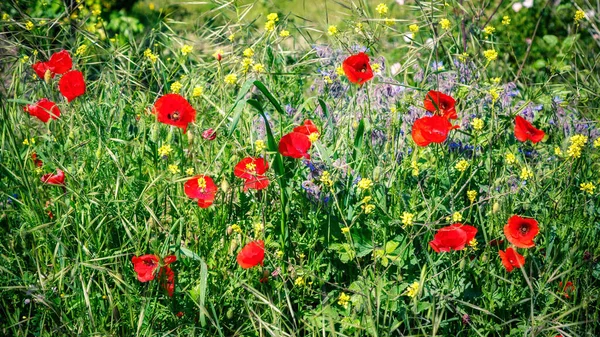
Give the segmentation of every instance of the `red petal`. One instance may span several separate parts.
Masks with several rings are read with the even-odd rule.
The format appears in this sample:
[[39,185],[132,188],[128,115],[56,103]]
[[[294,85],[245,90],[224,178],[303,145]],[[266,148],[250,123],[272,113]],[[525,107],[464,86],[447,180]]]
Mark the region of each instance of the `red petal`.
[[73,71],[69,71],[62,76],[59,82],[59,89],[62,95],[67,98],[67,101],[70,102],[74,99],[84,94],[86,90],[86,86],[83,75],[80,71],[74,70]]

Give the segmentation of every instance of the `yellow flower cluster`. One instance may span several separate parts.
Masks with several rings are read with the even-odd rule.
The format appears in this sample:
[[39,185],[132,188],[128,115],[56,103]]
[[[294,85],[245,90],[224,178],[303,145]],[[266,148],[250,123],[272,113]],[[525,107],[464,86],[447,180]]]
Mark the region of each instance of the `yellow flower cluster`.
[[330,25],[328,28],[328,34],[331,36],[335,36],[339,33],[337,28],[338,27],[334,25]]
[[181,49],[181,52],[183,56],[186,56],[193,51],[193,47],[189,45],[183,45]]
[[495,32],[496,28],[492,26],[486,26],[483,30],[483,32],[487,35],[491,35]]
[[451,23],[448,19],[444,18],[445,19],[440,20],[439,25],[440,23],[441,28],[445,30],[449,30],[451,27]]
[[350,300],[350,296],[342,292],[338,298],[338,300],[337,302],[340,306],[347,307],[348,304]]
[[171,92],[176,94],[180,93],[181,90],[183,86],[182,85],[179,81],[174,81],[170,86],[170,90]]
[[332,181],[330,173],[327,171],[323,171],[319,179],[323,185],[329,187],[333,186],[333,181]]
[[275,30],[276,22],[279,21],[278,14],[276,13],[271,13],[267,15],[267,21],[265,24],[265,29],[267,32],[271,32]]
[[454,212],[452,215],[452,221],[454,222],[458,222],[462,221],[463,218],[461,213],[459,212]]
[[520,179],[523,180],[527,180],[531,178],[533,178],[533,174],[532,170],[527,167],[523,167],[520,174]]
[[504,16],[502,20],[502,24],[505,25],[509,25],[511,22],[511,18],[508,16]]
[[479,131],[483,129],[484,125],[484,123],[482,119],[478,118],[474,118],[471,122],[471,126],[472,126],[474,130]]
[[585,12],[584,12],[581,10],[577,10],[575,13],[574,17],[574,21],[577,23],[585,18]]
[[476,199],[477,195],[477,191],[473,190],[469,190],[468,192],[467,190],[467,196],[470,202],[473,203]]
[[350,232],[350,228],[348,227],[343,227],[342,226],[341,231],[344,234],[348,234]]
[[419,282],[415,282],[408,286],[408,287],[406,290],[405,295],[411,298],[413,298],[417,296],[419,288],[420,288],[420,284]]
[[571,144],[567,150],[567,155],[572,158],[580,158],[583,148],[586,144],[589,138],[585,136],[580,134],[576,134],[578,135],[575,135],[570,138],[570,142]]
[[414,34],[418,32],[419,30],[419,26],[416,24],[412,24],[408,27],[411,33],[412,32]]
[[516,162],[516,157],[513,153],[509,152],[505,154],[505,160],[507,163],[508,164],[512,164]]
[[300,276],[295,279],[294,284],[299,287],[306,285],[306,282],[304,278]]
[[381,3],[377,5],[376,10],[380,15],[384,15],[388,13],[388,6],[386,4],[382,3]]
[[358,182],[357,187],[361,190],[369,190],[373,185],[373,183],[371,179],[365,178],[360,178],[362,179]]
[[409,226],[413,224],[413,222],[415,215],[412,213],[407,212],[403,212],[401,220],[403,225],[405,226]]
[[25,24],[25,29],[29,31],[33,30],[33,29],[35,26],[33,22],[29,21]]
[[496,60],[498,56],[498,54],[494,49],[490,49],[483,52],[484,57],[490,62]]
[[192,97],[198,97],[202,96],[203,92],[203,87],[199,86],[195,86],[192,93]]
[[178,166],[174,164],[170,164],[167,169],[170,173],[174,175],[179,173],[180,171]]
[[190,167],[191,168],[187,168],[185,172],[187,176],[192,176],[194,173],[194,168]]
[[600,148],[600,137],[596,139],[595,139],[593,144],[594,148]]
[[265,148],[266,150],[266,145],[264,141],[262,140],[256,140],[254,143],[256,152],[262,152]]
[[31,138],[29,139],[25,138],[22,143],[24,145],[34,145],[35,143],[35,138]]
[[158,152],[159,156],[164,157],[169,155],[173,150],[171,146],[169,145],[162,145],[158,150]]
[[150,49],[146,49],[144,52],[144,57],[145,57],[153,63],[155,63],[157,61],[158,57],[157,55],[153,53]]
[[77,56],[84,55],[87,50],[87,45],[83,44],[79,46],[76,51],[75,54]]
[[254,56],[254,52],[252,48],[246,48],[243,52],[243,56],[248,57],[246,58],[250,58]]
[[257,63],[252,68],[255,73],[261,73],[265,72],[265,68],[263,64]]
[[281,30],[279,34],[280,37],[285,38],[290,36],[290,32],[287,30]]
[[474,251],[478,250],[478,242],[476,238],[473,238],[468,244]]
[[417,176],[419,175],[420,171],[418,166],[418,162],[415,160],[414,159],[411,163],[412,175],[416,177]]
[[468,168],[469,164],[469,162],[464,159],[461,159],[455,166],[455,167],[458,171],[463,172]]
[[592,182],[586,182],[580,184],[580,190],[589,194],[594,194],[595,186]]
[[225,76],[224,81],[227,84],[232,85],[236,84],[238,79],[236,74],[229,74]]

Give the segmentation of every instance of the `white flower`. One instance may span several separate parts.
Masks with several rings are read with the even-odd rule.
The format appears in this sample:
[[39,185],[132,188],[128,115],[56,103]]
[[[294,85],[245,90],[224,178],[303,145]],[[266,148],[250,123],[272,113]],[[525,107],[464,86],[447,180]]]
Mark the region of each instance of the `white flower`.
[[403,35],[403,37],[404,41],[408,43],[412,42],[413,34],[414,33],[408,32]]
[[534,0],[526,0],[523,2],[523,6],[526,8],[530,8],[534,6],[533,5]]
[[405,1],[406,0],[396,0],[396,3],[399,5],[404,5]]
[[517,2],[512,5],[512,9],[516,12],[518,12],[522,9],[523,5],[521,3]]
[[401,68],[401,64],[399,63],[396,63],[392,64],[390,69],[391,71],[392,76],[394,76],[400,72]]

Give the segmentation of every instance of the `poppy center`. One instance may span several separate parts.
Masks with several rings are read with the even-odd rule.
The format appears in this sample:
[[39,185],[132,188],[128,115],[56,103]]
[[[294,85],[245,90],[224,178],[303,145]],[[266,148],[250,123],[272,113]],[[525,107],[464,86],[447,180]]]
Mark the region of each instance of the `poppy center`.
[[520,226],[519,231],[524,235],[528,233],[529,229],[530,228],[526,225],[524,224]]
[[363,64],[358,70],[360,71],[358,72],[365,73],[367,70],[367,66]]
[[200,177],[199,179],[198,177],[198,186],[201,192],[204,192],[206,189],[206,181],[204,177]]
[[172,113],[167,115],[167,118],[174,121],[178,121],[180,119],[181,113],[179,111],[175,111]]
[[246,163],[246,169],[248,172],[249,173],[253,175],[256,175],[256,164],[252,163],[248,163],[247,165]]
[[156,263],[154,261],[150,260],[145,260],[143,261],[144,265],[152,267],[156,266]]

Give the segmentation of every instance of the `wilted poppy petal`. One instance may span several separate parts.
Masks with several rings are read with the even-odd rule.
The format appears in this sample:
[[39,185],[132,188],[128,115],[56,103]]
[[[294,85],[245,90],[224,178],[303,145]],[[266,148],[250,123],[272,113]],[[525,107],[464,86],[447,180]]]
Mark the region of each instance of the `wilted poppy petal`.
[[52,185],[63,185],[64,183],[65,176],[63,171],[59,169],[56,170],[57,174],[50,173],[46,174],[41,177],[41,181],[44,183]]

